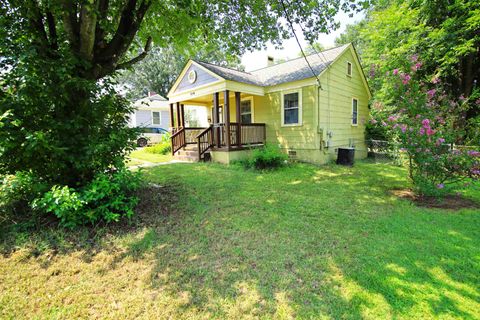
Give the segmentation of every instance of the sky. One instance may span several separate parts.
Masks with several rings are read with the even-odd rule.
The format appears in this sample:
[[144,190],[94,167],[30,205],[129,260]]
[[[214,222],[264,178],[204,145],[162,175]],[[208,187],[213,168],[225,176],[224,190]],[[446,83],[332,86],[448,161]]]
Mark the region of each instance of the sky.
[[[300,51],[298,44],[294,37],[290,39],[285,41],[284,40],[283,49],[279,50],[275,50],[274,46],[270,44],[268,45],[266,50],[245,53],[242,57],[241,61],[246,71],[254,70],[265,67],[267,64],[267,56],[272,56],[276,59],[287,59],[297,58]],[[363,13],[357,14],[350,18],[345,12],[339,12],[336,17],[336,21],[340,21],[341,24],[339,29],[328,34],[321,34],[318,40],[322,45],[328,48],[334,46],[334,39],[344,31],[347,24],[352,24],[362,19],[364,15]],[[303,35],[299,27],[295,27],[295,31],[303,48],[305,48],[308,44]]]

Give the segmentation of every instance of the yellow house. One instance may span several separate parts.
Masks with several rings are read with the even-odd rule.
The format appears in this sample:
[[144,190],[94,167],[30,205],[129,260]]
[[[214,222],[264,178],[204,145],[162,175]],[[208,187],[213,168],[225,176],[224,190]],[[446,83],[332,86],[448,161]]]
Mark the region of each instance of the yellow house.
[[[352,147],[356,149],[355,158],[363,158],[367,155],[364,136],[365,126],[369,116],[368,102],[371,96],[366,79],[355,50],[351,43],[308,56],[269,66],[265,68],[249,72],[245,72],[198,61],[189,60],[168,94],[170,105],[170,119],[172,130],[172,152],[179,157],[194,157],[199,160],[209,157],[213,160],[226,163],[246,156],[251,148],[265,143],[276,144],[291,157],[297,160],[321,164],[334,160],[339,147]],[[208,110],[210,126],[206,128],[194,128],[184,127],[183,110],[185,104],[205,106]]]

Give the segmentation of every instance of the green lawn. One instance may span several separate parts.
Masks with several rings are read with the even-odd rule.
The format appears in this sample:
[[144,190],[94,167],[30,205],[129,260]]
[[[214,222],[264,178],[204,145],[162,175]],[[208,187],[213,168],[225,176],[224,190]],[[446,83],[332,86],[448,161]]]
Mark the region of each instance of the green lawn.
[[173,158],[171,154],[163,155],[159,154],[155,154],[146,152],[144,148],[140,149],[138,149],[134,151],[130,154],[129,159],[127,163],[128,166],[136,166],[148,163],[155,163],[168,162],[172,160]]
[[[383,164],[358,163],[352,168],[332,166],[320,167],[298,164],[273,172],[262,173],[214,164],[172,164],[145,170],[147,179],[156,184],[144,196],[136,218],[130,225],[82,230],[71,233],[56,229],[33,232],[22,226],[1,230],[0,283],[0,318],[120,318],[223,319],[227,318],[376,319],[480,319],[480,210],[466,209],[456,212],[437,209],[418,208],[406,200],[396,198],[388,190],[407,186],[403,169]],[[480,201],[480,193],[471,190],[467,195]]]

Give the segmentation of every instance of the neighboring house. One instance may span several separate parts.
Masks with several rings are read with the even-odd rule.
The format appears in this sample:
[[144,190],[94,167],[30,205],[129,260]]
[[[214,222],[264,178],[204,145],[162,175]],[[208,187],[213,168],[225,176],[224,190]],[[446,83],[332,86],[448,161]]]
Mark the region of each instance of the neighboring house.
[[[239,71],[203,62],[190,60],[185,67],[168,94],[171,113],[179,114],[180,121],[176,121],[176,132],[172,139],[173,151],[181,155],[190,143],[197,152],[197,158],[202,158],[208,153],[214,161],[227,162],[244,157],[252,146],[267,143],[276,144],[290,156],[299,160],[321,164],[334,160],[339,147],[352,147],[356,149],[355,158],[363,158],[367,155],[364,135],[366,122],[369,116],[368,103],[371,95],[356,52],[352,44],[348,44],[305,57],[309,63],[303,57],[250,72]],[[212,125],[207,128],[193,132],[182,123],[181,116],[184,104],[202,105],[208,109]]]
[[170,120],[169,105],[168,100],[161,96],[155,93],[149,92],[148,97],[138,100],[134,103],[135,111],[130,118],[130,127],[137,127],[162,128],[168,130],[170,126]]
[[[153,92],[149,92],[147,97],[134,102],[135,112],[130,115],[129,127],[162,128],[169,131],[170,125],[169,101],[160,95]],[[192,126],[208,126],[207,110],[203,107],[187,105],[185,108],[185,120],[187,125]]]

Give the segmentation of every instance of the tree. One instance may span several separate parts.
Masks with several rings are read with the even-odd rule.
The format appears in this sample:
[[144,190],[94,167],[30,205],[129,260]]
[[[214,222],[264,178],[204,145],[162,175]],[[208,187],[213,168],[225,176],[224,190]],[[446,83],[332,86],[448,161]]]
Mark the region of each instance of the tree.
[[[365,19],[358,23],[347,28],[346,32],[337,39],[337,43],[353,41],[356,46],[361,57],[370,85],[373,90],[375,100],[384,100],[387,94],[388,86],[384,80],[388,72],[394,69],[407,67],[410,63],[410,57],[415,56],[423,62],[422,70],[414,76],[420,77],[437,78],[441,80],[447,93],[458,99],[460,96],[467,98],[469,106],[457,121],[457,127],[465,127],[467,123],[480,116],[480,109],[476,102],[480,96],[480,92],[477,85],[480,73],[480,35],[478,31],[480,27],[480,3],[476,1],[457,0],[453,1],[432,1],[428,0],[418,1],[402,0],[404,1],[382,1],[367,12]],[[465,136],[458,141],[464,141],[469,137]],[[475,132],[471,128],[466,131]]]
[[83,188],[94,182],[99,175],[117,172],[124,167],[124,157],[132,147],[133,133],[126,129],[127,115],[131,110],[127,102],[114,92],[114,79],[119,70],[128,69],[148,55],[153,43],[160,48],[172,47],[177,52],[184,54],[191,48],[208,46],[236,56],[248,50],[263,48],[268,41],[278,45],[291,35],[290,26],[280,23],[287,16],[297,23],[303,22],[306,36],[328,31],[334,24],[333,19],[338,10],[360,10],[368,4],[368,0],[350,1],[323,0],[304,2],[296,2],[261,0],[168,0],[164,1],[142,0],[6,0],[0,2],[0,66],[1,70],[0,113],[0,174],[16,174],[21,171],[33,175],[48,188],[55,185],[66,186],[55,190],[66,190]]
[[177,51],[172,47],[162,48],[158,47],[154,47],[145,59],[137,63],[134,68],[121,72],[119,76],[119,83],[126,87],[129,98],[135,100],[145,96],[149,92],[155,92],[165,97],[189,58],[212,63],[223,66],[242,69],[239,56],[231,56],[217,48],[213,49],[195,48],[194,52],[188,52],[184,54]]

